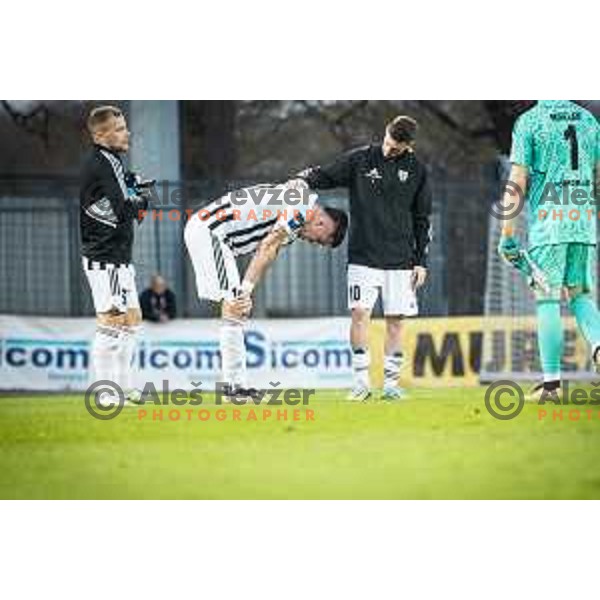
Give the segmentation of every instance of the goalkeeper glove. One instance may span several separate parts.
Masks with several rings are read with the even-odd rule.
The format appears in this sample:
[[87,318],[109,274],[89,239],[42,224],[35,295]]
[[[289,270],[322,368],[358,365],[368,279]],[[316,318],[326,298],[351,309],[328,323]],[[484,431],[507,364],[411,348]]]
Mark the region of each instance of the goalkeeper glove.
[[512,263],[518,260],[521,255],[521,249],[519,241],[513,236],[512,231],[508,233],[503,231],[498,247],[498,252],[502,258],[503,258],[508,262]]

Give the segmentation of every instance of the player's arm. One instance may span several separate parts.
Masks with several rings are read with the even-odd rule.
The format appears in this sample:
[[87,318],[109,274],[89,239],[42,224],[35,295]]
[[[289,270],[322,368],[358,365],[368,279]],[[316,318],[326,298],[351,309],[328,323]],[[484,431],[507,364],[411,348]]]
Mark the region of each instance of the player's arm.
[[431,239],[431,226],[432,196],[427,174],[425,170],[413,203],[412,210],[413,228],[415,239],[415,267],[413,273],[413,286],[417,288],[421,287],[425,282],[427,274],[427,255],[428,249]]
[[519,241],[515,238],[517,221],[521,211],[524,207],[527,192],[529,168],[533,161],[533,137],[525,116],[521,116],[517,121],[514,128],[512,138],[511,161],[512,165],[509,178],[500,202],[502,218],[500,222],[501,230],[501,236],[498,250],[501,255],[508,260],[513,260],[518,256],[520,249]]
[[242,293],[246,295],[250,295],[256,286],[262,279],[268,268],[275,260],[280,250],[289,240],[289,234],[285,228],[274,228],[260,243],[245,273],[242,284]]
[[101,190],[102,196],[108,199],[115,215],[120,223],[127,222],[138,218],[141,211],[146,211],[148,207],[148,200],[146,196],[140,196],[126,197],[126,191],[121,186],[116,174],[107,159],[103,158],[99,158],[97,164],[97,184]]
[[518,255],[520,250],[520,246],[516,236],[518,219],[526,198],[528,182],[528,167],[521,164],[513,164],[511,168],[509,179],[504,189],[500,203],[500,213],[506,216],[501,221],[501,236],[498,250],[500,254],[508,260],[514,260]]
[[346,153],[339,157],[332,163],[323,167],[319,166],[307,169],[298,175],[298,178],[304,180],[311,189],[330,189],[340,187],[348,187],[351,179],[353,167],[355,151],[351,151]]
[[600,126],[596,131],[596,145],[595,168],[595,196],[596,202],[600,201]]
[[507,217],[503,222],[502,229],[511,235],[515,232],[519,215],[524,203],[528,188],[528,167],[520,164],[513,164],[511,168],[509,179],[503,193],[501,201],[501,205],[504,210],[502,211]]

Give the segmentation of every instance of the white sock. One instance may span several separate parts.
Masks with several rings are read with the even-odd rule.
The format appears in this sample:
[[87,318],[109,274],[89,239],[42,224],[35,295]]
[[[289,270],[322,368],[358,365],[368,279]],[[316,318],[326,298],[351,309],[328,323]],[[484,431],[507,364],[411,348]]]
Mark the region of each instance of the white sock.
[[386,355],[384,359],[384,388],[396,388],[399,384],[400,370],[403,363],[403,357],[402,353],[398,353],[391,355]]
[[244,327],[241,322],[228,319],[224,319],[221,325],[220,334],[220,345],[223,381],[234,387],[247,387],[246,372],[246,352],[244,340]]
[[370,388],[370,378],[369,374],[370,360],[370,354],[368,350],[362,349],[353,349],[352,364],[354,379],[354,383],[356,387]]
[[120,332],[117,328],[105,325],[99,325],[97,327],[91,353],[94,376],[94,381],[108,380],[114,383],[116,375],[117,355],[119,347],[119,336]]
[[138,326],[129,327],[129,326],[121,327],[119,339],[119,347],[117,353],[117,360],[115,377],[115,381],[125,393],[133,389],[134,369],[133,361],[136,348],[138,335],[141,328]]

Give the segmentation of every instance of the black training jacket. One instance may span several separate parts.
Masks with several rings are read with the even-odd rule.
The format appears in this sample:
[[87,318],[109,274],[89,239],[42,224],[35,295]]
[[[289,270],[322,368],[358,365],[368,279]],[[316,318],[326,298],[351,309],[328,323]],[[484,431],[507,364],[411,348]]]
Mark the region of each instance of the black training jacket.
[[134,221],[138,219],[140,210],[145,210],[148,205],[147,199],[128,192],[123,164],[120,155],[100,145],[95,145],[83,159],[80,180],[80,228],[83,256],[95,261],[117,264],[127,264],[131,262],[134,233]]
[[299,174],[313,190],[348,187],[349,193],[351,223],[350,227],[348,257],[349,263],[380,269],[409,269],[417,265],[426,266],[427,251],[430,240],[430,219],[432,201],[426,168],[412,151],[408,151],[397,157],[385,159],[380,145],[370,145],[353,150],[341,156],[330,166],[311,168]]

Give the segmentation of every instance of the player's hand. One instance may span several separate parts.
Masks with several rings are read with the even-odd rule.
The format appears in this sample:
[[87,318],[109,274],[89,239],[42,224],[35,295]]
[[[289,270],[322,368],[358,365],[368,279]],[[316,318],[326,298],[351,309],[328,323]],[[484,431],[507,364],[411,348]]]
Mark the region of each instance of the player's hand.
[[289,180],[285,183],[286,187],[291,190],[300,190],[300,191],[308,189],[308,185],[305,180],[298,178]]
[[427,278],[427,268],[420,266],[415,266],[413,269],[411,281],[413,289],[416,290],[423,286]]
[[223,317],[236,320],[242,322],[246,320],[252,311],[252,300],[251,296],[246,294],[242,295],[241,294],[233,298],[225,301],[223,305]]
[[236,317],[242,319],[247,318],[251,314],[253,306],[253,301],[251,295],[245,292],[241,292],[230,302],[230,306]]
[[155,191],[154,188],[146,188],[139,190],[137,193],[138,196],[148,202],[148,203],[153,200]]
[[224,306],[223,314],[226,318],[230,318],[235,319],[241,321],[245,320],[249,314],[251,310],[251,306],[244,302],[240,298],[236,298],[227,302]]
[[248,317],[251,313],[253,308],[253,300],[251,295],[246,293],[242,293],[242,294],[237,300],[240,306],[240,310],[241,310],[244,317]]
[[519,241],[512,235],[502,233],[498,247],[498,252],[500,256],[509,262],[513,262],[519,258],[521,249]]

